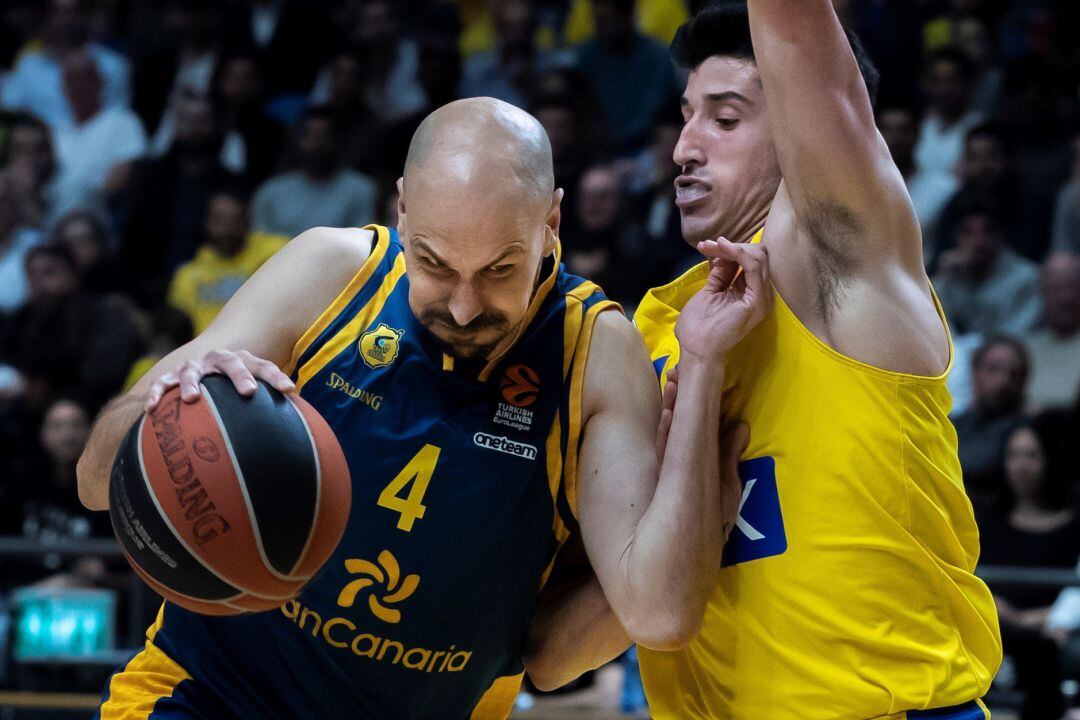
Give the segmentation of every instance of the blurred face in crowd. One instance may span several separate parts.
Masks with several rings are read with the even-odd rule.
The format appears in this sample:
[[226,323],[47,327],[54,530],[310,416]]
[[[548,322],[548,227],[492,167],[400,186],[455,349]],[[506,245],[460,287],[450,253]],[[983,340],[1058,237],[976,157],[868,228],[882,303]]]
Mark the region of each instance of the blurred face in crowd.
[[50,176],[55,166],[51,140],[47,129],[43,126],[26,123],[13,126],[9,140],[9,160],[12,165],[31,167],[35,177],[41,182]]
[[76,269],[60,258],[46,254],[36,254],[29,256],[26,266],[29,301],[39,304],[51,304],[69,298],[78,288],[78,280]]
[[956,227],[955,244],[958,249],[962,250],[971,268],[976,275],[991,268],[996,261],[1002,244],[1001,231],[996,220],[989,215],[981,212],[974,212],[960,217]]
[[691,72],[682,99],[682,112],[685,123],[673,156],[674,162],[683,168],[676,182],[676,202],[681,214],[683,236],[691,245],[720,236],[737,239],[761,225],[779,186],[781,174],[765,111],[765,98],[756,64],[752,61],[713,55]]
[[80,53],[71,58],[64,64],[63,83],[66,97],[77,120],[84,121],[96,115],[101,108],[102,80],[96,63],[88,54]]
[[1007,482],[1011,491],[1016,498],[1031,501],[1038,501],[1042,495],[1046,462],[1045,452],[1036,433],[1029,427],[1021,427],[1011,434],[1007,442],[1005,450],[1005,466]]
[[253,57],[244,56],[228,59],[222,68],[218,87],[219,95],[226,106],[233,108],[245,108],[258,101],[262,91],[262,82],[257,63]]
[[185,152],[198,154],[216,152],[218,127],[211,102],[206,97],[188,96],[181,99],[177,108],[176,132],[174,142],[178,148]]
[[914,116],[910,110],[899,108],[891,108],[881,112],[879,116],[879,128],[894,161],[902,170],[909,167],[913,164],[914,149],[917,141],[917,130]]
[[582,134],[581,126],[575,113],[572,108],[566,106],[548,105],[537,110],[536,117],[544,128],[550,140],[555,167],[559,168],[563,163],[569,160],[571,155],[576,152],[581,142]]
[[965,144],[961,165],[961,175],[966,183],[987,187],[992,187],[1004,177],[1008,165],[1008,161],[1005,149],[1001,141],[997,136],[988,134],[978,134],[968,138]]
[[18,227],[21,217],[15,191],[11,179],[0,173],[0,248],[9,239],[9,235]]
[[1040,287],[1044,308],[1044,319],[1047,326],[1053,333],[1063,338],[1071,337],[1080,331],[1080,255],[1068,253],[1056,253],[1047,260],[1042,272]]
[[90,426],[86,411],[77,403],[67,400],[58,400],[51,405],[45,415],[40,432],[40,443],[54,463],[68,465],[75,463],[83,450],[89,435]]
[[396,44],[400,30],[400,27],[393,3],[386,0],[368,0],[361,5],[354,28],[353,37],[354,44],[360,47],[383,47]]
[[410,289],[410,309],[448,354],[460,358],[488,359],[509,345],[522,327],[539,279],[542,261],[554,251],[562,190],[553,191],[550,152],[539,125],[522,111],[497,101],[483,99],[451,103],[430,116],[416,133],[404,177],[399,182],[398,226],[404,242]]
[[299,139],[299,147],[301,158],[301,165],[306,172],[317,177],[324,177],[330,175],[337,169],[339,153],[337,133],[332,120],[328,118],[315,116],[306,118],[303,122]]
[[584,174],[580,182],[578,190],[578,209],[579,219],[584,229],[593,232],[608,230],[618,225],[621,205],[621,189],[618,176],[614,170],[609,167],[595,167]]
[[248,232],[248,215],[246,202],[240,198],[224,193],[216,193],[209,199],[205,226],[208,243],[224,255],[229,256],[233,255],[241,249]]
[[963,115],[967,108],[971,93],[971,84],[962,67],[953,60],[946,58],[938,58],[928,67],[924,87],[931,109],[946,118],[955,119]]
[[984,23],[975,17],[968,17],[957,22],[954,28],[955,43],[971,58],[976,67],[983,67],[989,62],[991,45],[987,29]]
[[72,255],[80,272],[85,272],[99,261],[104,251],[104,239],[100,235],[94,223],[84,217],[77,216],[61,222],[56,231],[56,239],[67,248]]
[[1027,376],[1026,361],[1012,345],[1004,343],[998,343],[985,351],[973,368],[973,385],[975,404],[981,412],[991,417],[1003,415],[1018,411],[1022,403]]
[[610,45],[622,43],[632,37],[634,32],[634,3],[630,0],[593,0],[593,11],[595,34],[597,41],[604,45]]
[[352,107],[362,104],[364,95],[364,84],[363,67],[358,56],[351,53],[341,53],[333,61],[331,67],[331,83],[329,103],[336,107]]
[[86,41],[87,29],[87,20],[82,0],[51,0],[45,34],[49,43],[67,49],[82,45]]
[[528,0],[506,0],[496,4],[494,20],[500,48],[503,52],[517,54],[528,54],[533,46],[533,40],[535,32],[534,14],[532,6]]

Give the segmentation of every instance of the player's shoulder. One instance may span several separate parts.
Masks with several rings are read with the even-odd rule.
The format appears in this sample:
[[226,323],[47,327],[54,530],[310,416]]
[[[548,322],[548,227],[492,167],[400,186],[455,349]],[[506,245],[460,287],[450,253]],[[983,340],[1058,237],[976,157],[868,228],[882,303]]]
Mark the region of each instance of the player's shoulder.
[[615,309],[600,313],[596,318],[589,349],[584,392],[586,414],[590,415],[597,410],[618,406],[637,400],[638,393],[653,392],[656,385],[647,350],[641,335],[627,317]]
[[369,258],[377,238],[376,231],[369,228],[348,228],[314,227],[298,235],[285,246],[284,251],[297,258],[324,264],[334,264],[339,267],[344,266],[355,266],[356,270]]

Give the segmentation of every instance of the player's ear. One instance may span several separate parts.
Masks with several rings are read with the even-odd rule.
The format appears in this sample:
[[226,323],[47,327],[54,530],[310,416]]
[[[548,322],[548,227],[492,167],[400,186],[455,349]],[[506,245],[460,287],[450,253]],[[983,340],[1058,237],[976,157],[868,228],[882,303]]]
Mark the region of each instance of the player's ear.
[[405,231],[406,215],[406,208],[404,200],[404,178],[400,176],[396,182],[397,194],[397,210],[398,220],[397,227],[399,234],[404,235],[408,233]]
[[558,187],[553,194],[551,204],[549,208],[546,220],[546,226],[550,229],[550,233],[546,233],[544,252],[545,256],[549,255],[554,252],[555,246],[555,242],[558,237],[561,220],[561,202],[564,196],[564,190]]

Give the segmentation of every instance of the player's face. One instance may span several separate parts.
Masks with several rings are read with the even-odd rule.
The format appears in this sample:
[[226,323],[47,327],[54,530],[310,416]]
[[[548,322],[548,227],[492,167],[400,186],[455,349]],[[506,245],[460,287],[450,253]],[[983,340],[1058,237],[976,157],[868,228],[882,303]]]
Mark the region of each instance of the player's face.
[[523,322],[536,286],[543,258],[552,253],[558,225],[558,204],[562,192],[557,192],[548,215],[496,192],[489,195],[477,193],[461,198],[451,191],[444,193],[423,193],[421,203],[413,196],[407,209],[399,202],[399,231],[404,241],[412,312],[451,356],[462,358],[489,358],[512,342]]
[[721,236],[734,239],[757,228],[743,226],[763,220],[779,186],[780,171],[765,112],[765,98],[756,64],[742,59],[715,56],[706,60],[690,74],[681,104],[685,123],[673,156],[674,162],[683,169],[676,181],[676,203],[680,211],[684,238],[691,244]]

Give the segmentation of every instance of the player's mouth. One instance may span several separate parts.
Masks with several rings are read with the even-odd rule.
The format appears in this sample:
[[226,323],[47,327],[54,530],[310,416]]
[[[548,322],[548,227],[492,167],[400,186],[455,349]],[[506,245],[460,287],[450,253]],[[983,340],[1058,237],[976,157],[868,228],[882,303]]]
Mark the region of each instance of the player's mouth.
[[681,175],[675,181],[676,199],[675,201],[678,208],[687,208],[700,202],[706,198],[711,191],[711,187],[699,180],[691,176]]

